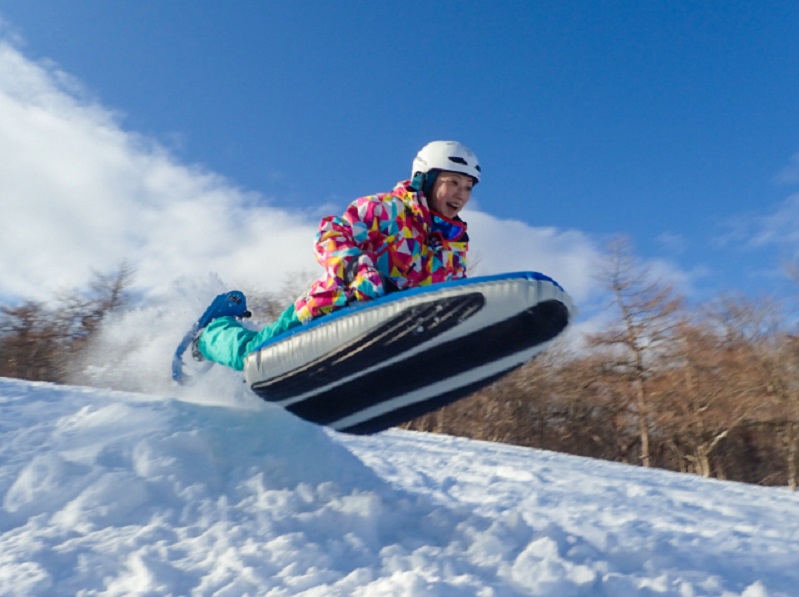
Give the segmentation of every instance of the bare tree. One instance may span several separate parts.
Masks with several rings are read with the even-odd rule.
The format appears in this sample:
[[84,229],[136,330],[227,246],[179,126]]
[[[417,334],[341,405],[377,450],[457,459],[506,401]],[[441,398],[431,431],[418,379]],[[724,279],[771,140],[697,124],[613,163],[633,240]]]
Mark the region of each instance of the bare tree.
[[57,375],[56,360],[59,348],[63,347],[65,336],[51,316],[51,312],[41,303],[34,301],[27,301],[21,305],[0,307],[0,375],[30,380],[51,381],[60,381]]
[[267,291],[250,289],[245,289],[249,308],[255,318],[259,320],[269,321],[275,319],[291,304],[297,299],[315,277],[314,272],[298,272],[286,278],[279,288]]
[[654,382],[654,393],[661,410],[659,425],[667,446],[678,459],[680,469],[692,472],[708,477],[714,473],[713,454],[736,427],[751,417],[758,388],[753,375],[753,369],[742,344],[707,323],[697,323],[684,318],[675,329],[676,350],[668,367],[664,367]]
[[651,466],[651,432],[653,409],[648,383],[658,367],[659,362],[671,348],[672,332],[674,324],[674,316],[681,307],[682,299],[675,296],[672,286],[653,278],[652,272],[637,262],[630,241],[625,238],[617,238],[609,246],[604,266],[596,278],[612,293],[614,307],[617,312],[617,321],[606,331],[594,334],[589,337],[590,346],[606,348],[609,359],[607,375],[628,384],[630,410],[636,421],[640,443],[640,461],[643,466]]
[[750,370],[749,380],[756,388],[750,392],[751,409],[756,412],[761,420],[768,420],[778,431],[783,445],[787,483],[790,488],[795,490],[799,484],[799,449],[797,445],[799,425],[799,367],[796,362],[799,355],[799,344],[796,337],[786,332],[786,327],[781,308],[773,300],[728,295],[721,298],[711,316],[724,334],[726,344],[736,346],[742,355],[737,368],[739,377],[744,370]]
[[97,330],[101,321],[111,313],[125,305],[128,299],[125,290],[131,283],[133,270],[124,262],[115,273],[108,275],[96,274],[87,293],[73,292],[64,294],[50,307],[35,301],[28,301],[18,306],[0,306],[0,374],[32,380],[63,382],[71,360],[76,359],[85,348],[89,339]]

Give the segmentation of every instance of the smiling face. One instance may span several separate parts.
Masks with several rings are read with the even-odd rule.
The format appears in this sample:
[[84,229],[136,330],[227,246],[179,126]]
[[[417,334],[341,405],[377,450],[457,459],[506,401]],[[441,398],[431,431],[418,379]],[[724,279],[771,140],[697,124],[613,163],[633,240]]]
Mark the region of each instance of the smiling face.
[[475,182],[470,176],[454,172],[442,171],[436,179],[431,195],[428,199],[430,208],[444,216],[451,219],[456,217],[468,202]]

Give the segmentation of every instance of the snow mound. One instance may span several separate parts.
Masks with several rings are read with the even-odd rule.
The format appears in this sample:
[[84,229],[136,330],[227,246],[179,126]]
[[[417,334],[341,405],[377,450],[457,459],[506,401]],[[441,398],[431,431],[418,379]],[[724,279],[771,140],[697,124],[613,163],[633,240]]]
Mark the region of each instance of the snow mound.
[[799,582],[799,497],[786,491],[726,483],[501,445],[397,431],[370,437],[347,437],[310,425],[259,401],[238,400],[231,404],[0,379],[0,595],[428,595],[432,596],[597,595],[744,595],[750,597],[794,594]]

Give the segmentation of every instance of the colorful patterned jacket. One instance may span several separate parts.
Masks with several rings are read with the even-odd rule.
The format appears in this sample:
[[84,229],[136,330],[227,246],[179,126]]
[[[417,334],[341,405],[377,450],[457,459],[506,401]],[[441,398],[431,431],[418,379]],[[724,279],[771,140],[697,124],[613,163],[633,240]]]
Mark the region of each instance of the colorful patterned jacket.
[[422,195],[412,188],[408,180],[397,184],[392,192],[363,197],[352,202],[341,217],[330,216],[323,219],[316,237],[315,253],[318,261],[325,269],[325,274],[310,287],[294,304],[296,316],[304,322],[329,313],[354,301],[370,300],[391,291],[400,290],[466,277],[466,254],[468,246],[468,235],[456,242],[447,242],[431,232],[431,214]]

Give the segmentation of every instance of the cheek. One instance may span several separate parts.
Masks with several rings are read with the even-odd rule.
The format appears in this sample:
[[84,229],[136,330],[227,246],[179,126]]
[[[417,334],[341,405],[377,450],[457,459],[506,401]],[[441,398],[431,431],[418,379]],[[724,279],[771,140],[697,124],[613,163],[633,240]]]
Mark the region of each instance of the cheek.
[[436,210],[442,205],[446,203],[447,196],[444,188],[441,187],[435,190],[437,191],[433,195],[432,201],[431,202]]

